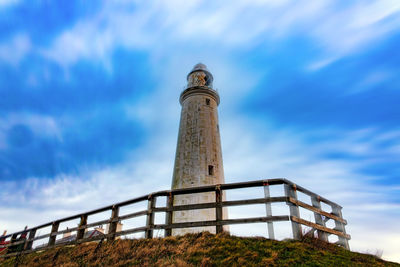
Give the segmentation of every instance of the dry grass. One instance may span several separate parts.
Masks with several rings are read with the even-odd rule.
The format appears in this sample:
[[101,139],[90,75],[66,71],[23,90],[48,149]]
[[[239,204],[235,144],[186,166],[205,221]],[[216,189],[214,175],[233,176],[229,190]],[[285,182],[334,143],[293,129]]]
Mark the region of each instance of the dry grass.
[[310,266],[400,266],[399,264],[387,262],[370,255],[356,253],[348,251],[334,245],[325,243],[313,238],[305,238],[301,241],[276,241],[263,238],[248,238],[232,236],[226,234],[214,235],[206,232],[198,234],[188,234],[184,236],[153,239],[118,240],[111,242],[82,244],[74,247],[65,247],[48,250],[40,253],[32,253],[21,257],[4,260],[0,260],[0,266],[61,266],[65,267],[80,266]]

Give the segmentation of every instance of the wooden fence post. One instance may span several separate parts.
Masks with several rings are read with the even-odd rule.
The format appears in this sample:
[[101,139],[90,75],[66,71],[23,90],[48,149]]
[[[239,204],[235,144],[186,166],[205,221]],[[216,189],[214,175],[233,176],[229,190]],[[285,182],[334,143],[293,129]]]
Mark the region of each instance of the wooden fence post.
[[[87,220],[88,216],[87,214],[83,214],[82,216],[81,214],[81,219],[79,224],[79,228],[84,227],[87,225]],[[80,240],[84,238],[84,233],[85,235],[86,228],[82,228],[77,230],[77,234],[76,241]]]
[[[314,213],[315,222],[319,225],[326,227],[325,221],[323,220],[322,215],[316,212],[312,212]],[[321,205],[320,201],[319,196],[312,196],[311,199],[313,207],[317,208],[317,209],[321,210]],[[323,241],[328,242],[328,236],[326,232],[319,230],[317,230],[318,238]]]
[[223,220],[223,216],[222,199],[222,191],[220,187],[220,185],[217,185],[215,189],[216,197],[216,223],[217,221],[216,229],[216,233],[222,233],[223,231],[223,225],[219,225],[217,224]]
[[17,245],[13,245],[13,243],[17,242],[17,238],[18,234],[13,234],[11,237],[10,241],[10,245],[7,250],[11,252],[15,252],[16,248],[17,250]]
[[[348,250],[350,250],[349,246],[348,241],[345,237],[338,236],[338,244],[342,246]],[[332,214],[333,214],[342,219],[343,219],[341,209],[341,207],[334,205],[332,205]],[[346,234],[345,227],[345,226],[342,222],[338,221],[335,220],[335,230],[339,231],[345,234]]]
[[153,208],[155,208],[156,204],[156,198],[151,195],[149,195],[148,200],[148,206],[147,213],[146,226],[147,228],[145,232],[145,238],[153,238],[153,233],[154,219],[154,215]]
[[[173,205],[173,201],[174,197],[170,192],[167,198],[167,209],[168,209],[166,213],[165,223],[167,226],[171,226],[173,221],[173,210],[172,212]],[[165,229],[165,236],[171,236],[172,234],[172,228],[167,228],[169,229]]]
[[119,206],[115,206],[115,204],[112,208],[112,211],[109,226],[109,230],[107,234],[108,235],[108,240],[115,240],[115,236],[117,228],[118,223],[119,211]]
[[24,250],[30,250],[32,249],[33,241],[34,240],[30,240],[34,238],[36,233],[36,229],[31,229],[30,231],[27,239],[24,246]]
[[[298,240],[302,239],[302,234],[301,225],[291,219],[291,223],[293,235],[293,239]],[[297,197],[296,186],[291,184],[285,184],[285,191],[286,197],[292,198],[293,200],[297,200]],[[299,218],[300,218],[300,216],[299,207],[295,204],[291,202],[287,202],[288,207],[289,205],[290,216],[292,219],[292,216]]]
[[54,233],[58,232],[59,222],[57,221],[55,222],[53,222],[52,225],[51,231],[49,239],[48,246],[50,246],[55,245],[55,241],[56,241],[57,234]]
[[[269,239],[275,239],[274,232],[273,222],[267,222],[268,235]],[[272,210],[270,201],[265,203],[266,207],[266,213],[267,217],[271,217],[272,215]],[[270,198],[270,194],[269,185],[268,183],[264,183],[264,197],[267,198],[265,199]]]

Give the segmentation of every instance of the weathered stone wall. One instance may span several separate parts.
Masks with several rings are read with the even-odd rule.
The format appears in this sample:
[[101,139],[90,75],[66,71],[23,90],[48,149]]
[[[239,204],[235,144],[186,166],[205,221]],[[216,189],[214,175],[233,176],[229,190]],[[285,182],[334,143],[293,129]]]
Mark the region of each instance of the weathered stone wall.
[[[214,90],[209,93],[203,87],[197,90],[192,88],[191,93],[182,100],[182,108],[178,139],[172,185],[172,189],[185,188],[224,183],[224,177],[217,109],[218,105]],[[173,222],[183,222],[194,221],[215,220],[215,209],[203,209],[203,210],[175,212],[173,216]],[[210,193],[192,194],[184,196],[175,196],[174,205],[179,205],[211,202],[215,202],[215,193]],[[200,227],[176,230],[172,230],[174,235],[183,234],[190,232],[208,231],[215,232],[215,227]]]

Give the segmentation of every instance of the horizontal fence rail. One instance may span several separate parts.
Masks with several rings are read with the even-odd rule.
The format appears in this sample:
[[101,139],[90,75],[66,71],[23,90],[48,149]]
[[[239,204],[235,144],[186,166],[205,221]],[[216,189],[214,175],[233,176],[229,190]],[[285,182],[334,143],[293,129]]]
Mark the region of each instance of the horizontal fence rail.
[[[216,234],[224,231],[223,226],[227,225],[257,223],[267,223],[268,238],[275,239],[274,228],[274,222],[290,221],[293,238],[299,240],[305,235],[311,235],[328,242],[329,235],[338,236],[336,244],[348,249],[350,237],[345,230],[346,220],[342,218],[341,206],[285,179],[269,179],[246,182],[214,185],[181,189],[160,191],[83,213],[78,214],[0,237],[0,257],[8,257],[59,246],[70,245],[102,240],[113,240],[120,237],[136,233],[144,233],[145,238],[152,238],[155,230],[164,230],[164,236],[171,236],[173,229],[214,226]],[[266,208],[266,213],[258,217],[233,219],[223,216],[226,207],[242,206],[255,204],[264,204]],[[174,212],[205,209],[215,209],[215,220],[182,222],[173,222]],[[226,191],[231,190],[257,187],[263,187],[265,197],[226,201],[223,197]],[[202,193],[215,192],[215,202],[179,205],[174,205],[174,196]],[[126,230],[118,229],[118,224],[127,220],[144,216],[146,220],[145,226],[131,228]],[[285,203],[289,208],[289,214],[277,216],[272,215],[271,203]],[[120,215],[120,209],[133,204],[147,202],[147,208],[131,213]],[[284,185],[284,196],[270,197],[270,187],[276,185]],[[105,212],[110,212],[111,216],[104,220],[88,223],[88,216],[97,215]],[[88,228],[106,225],[108,229],[93,236],[87,235]],[[314,214],[314,222],[300,217],[300,208],[308,210]],[[165,213],[165,224],[155,224],[155,213]],[[78,226],[60,230],[60,224],[79,220]],[[302,193],[311,199],[312,206],[298,199],[298,192]],[[166,198],[166,205],[162,207],[156,207],[156,199],[162,197]],[[321,207],[321,202],[331,208],[331,212],[324,211]],[[326,224],[331,219],[336,227],[330,229]],[[46,234],[40,234],[41,229],[50,228],[50,232]],[[42,241],[41,245],[34,247],[34,242]],[[57,240],[58,235],[65,235],[66,237]]]

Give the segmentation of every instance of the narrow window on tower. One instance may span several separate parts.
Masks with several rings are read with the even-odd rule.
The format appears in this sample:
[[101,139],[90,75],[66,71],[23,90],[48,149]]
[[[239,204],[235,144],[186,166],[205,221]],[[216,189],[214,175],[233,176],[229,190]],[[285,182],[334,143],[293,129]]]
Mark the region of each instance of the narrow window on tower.
[[214,166],[212,165],[208,165],[208,175],[214,175]]
[[210,105],[210,99],[206,98],[206,105]]

